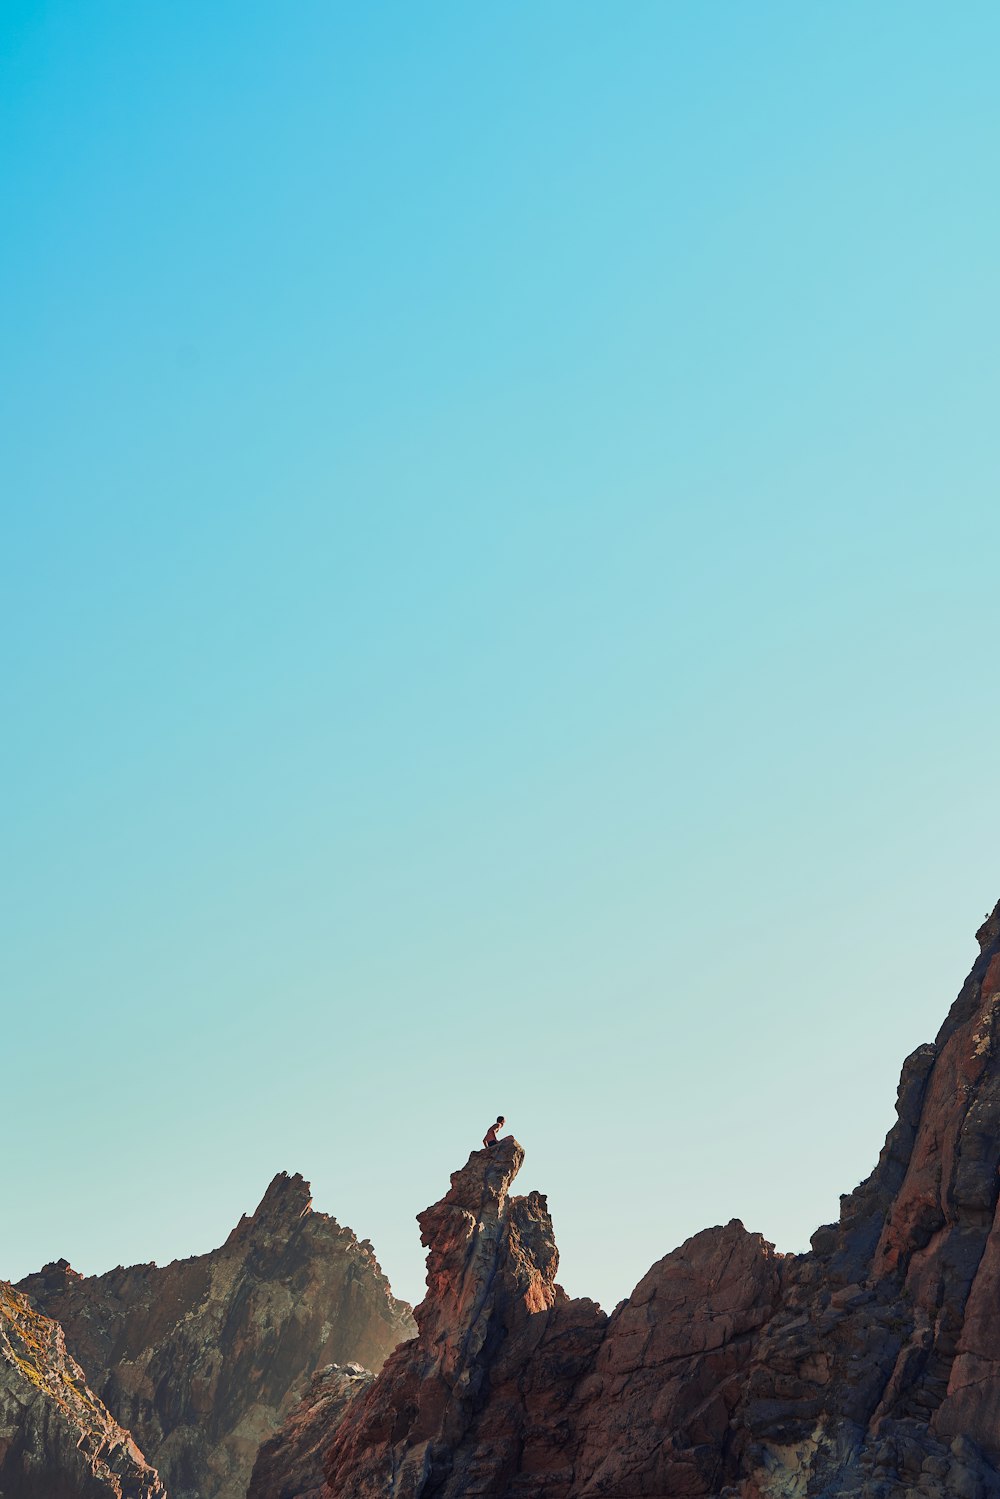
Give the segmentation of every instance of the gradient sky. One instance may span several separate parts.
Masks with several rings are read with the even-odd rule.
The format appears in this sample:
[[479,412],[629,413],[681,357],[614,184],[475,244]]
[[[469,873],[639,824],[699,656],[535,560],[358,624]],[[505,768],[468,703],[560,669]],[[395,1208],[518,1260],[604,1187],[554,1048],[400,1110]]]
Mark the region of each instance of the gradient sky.
[[371,1239],[399,1295],[419,1299],[424,1265],[413,1215],[440,1195],[499,1110],[528,1151],[519,1185],[549,1193],[567,1290],[613,1305],[660,1256],[698,1228],[734,1217],[796,1251],[875,1163],[904,1055],[935,1032],[976,953],[972,932],[1000,894],[998,644],[1000,245],[997,6],[601,3],[377,5],[7,0],[0,15],[0,576],[4,1190],[0,1196],[0,1274],[15,1278],[60,1255],[85,1272],[213,1248],[282,1168],[308,1176],[316,1204]]

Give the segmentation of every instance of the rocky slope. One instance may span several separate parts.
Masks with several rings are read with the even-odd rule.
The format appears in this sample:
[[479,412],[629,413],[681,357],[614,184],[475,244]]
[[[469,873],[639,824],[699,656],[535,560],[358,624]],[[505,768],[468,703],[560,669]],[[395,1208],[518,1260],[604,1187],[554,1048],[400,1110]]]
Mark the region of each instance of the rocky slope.
[[996,1218],[1000,1156],[1000,905],[979,932],[980,956],[934,1043],[920,1047],[904,1064],[894,1124],[873,1174],[842,1202],[841,1220],[816,1232],[810,1254],[784,1257],[737,1222],[700,1233],[658,1263],[609,1319],[590,1302],[569,1300],[556,1283],[557,1253],[544,1197],[509,1195],[524,1152],[514,1139],[471,1156],[442,1201],[419,1217],[428,1256],[427,1296],[415,1313],[419,1337],[397,1349],[373,1384],[330,1425],[326,1472],[330,1499],[652,1499],[725,1495],[735,1499],[901,1499],[983,1499],[1000,1495],[1000,1226]]
[[156,1472],[146,1461],[127,1431],[122,1430],[87,1384],[81,1369],[67,1352],[61,1327],[34,1310],[26,1298],[0,1281],[0,1494],[8,1499],[167,1499]]
[[354,1360],[378,1370],[388,1353],[414,1330],[409,1306],[393,1298],[370,1245],[326,1215],[312,1211],[308,1183],[283,1173],[274,1178],[253,1217],[244,1217],[219,1250],[162,1267],[141,1265],[83,1279],[62,1260],[19,1284],[39,1309],[62,1324],[68,1346],[107,1406],[157,1465],[171,1499],[243,1499],[258,1447],[277,1429],[317,1367]]
[[324,1461],[332,1430],[338,1425],[350,1403],[370,1386],[375,1376],[355,1364],[344,1366],[330,1365],[315,1373],[298,1405],[292,1408],[282,1428],[261,1446],[253,1470],[246,1499],[328,1499],[324,1476]]

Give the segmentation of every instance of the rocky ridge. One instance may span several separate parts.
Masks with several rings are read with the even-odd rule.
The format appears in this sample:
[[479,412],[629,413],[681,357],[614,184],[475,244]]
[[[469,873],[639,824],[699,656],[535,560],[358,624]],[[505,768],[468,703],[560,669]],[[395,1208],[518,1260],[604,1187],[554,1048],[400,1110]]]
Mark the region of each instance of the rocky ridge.
[[83,1371],[67,1352],[61,1327],[32,1308],[28,1300],[5,1282],[0,1282],[0,1494],[13,1499],[167,1499],[156,1472],[146,1461],[129,1433],[121,1428],[87,1384]]
[[993,1499],[1000,1494],[1000,1227],[997,1216],[1000,1151],[1000,904],[979,931],[980,955],[933,1044],[920,1046],[903,1065],[894,1124],[872,1175],[842,1202],[840,1222],[817,1230],[808,1255],[785,1256],[737,1222],[698,1234],[660,1261],[609,1319],[590,1301],[569,1299],[555,1281],[558,1257],[544,1197],[509,1195],[524,1153],[515,1139],[471,1156],[443,1200],[418,1218],[428,1254],[427,1295],[415,1314],[419,1336],[395,1351],[378,1377],[330,1428],[326,1475],[330,1499],[659,1499],[665,1495],[738,1499]]
[[115,1269],[101,1276],[81,1277],[62,1260],[18,1284],[40,1311],[60,1322],[68,1345],[107,1407],[157,1465],[171,1499],[244,1499],[258,1448],[276,1431],[317,1368],[355,1361],[378,1370],[388,1353],[414,1330],[410,1307],[394,1298],[370,1246],[329,1216],[312,1210],[309,1187],[299,1175],[278,1174],[252,1217],[244,1216],[220,1249],[161,1267],[151,1264]]

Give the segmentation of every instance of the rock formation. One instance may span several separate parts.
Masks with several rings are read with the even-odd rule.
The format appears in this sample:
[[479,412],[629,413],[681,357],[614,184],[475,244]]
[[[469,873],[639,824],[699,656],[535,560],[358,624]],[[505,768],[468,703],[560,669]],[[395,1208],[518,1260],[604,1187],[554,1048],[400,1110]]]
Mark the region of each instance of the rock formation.
[[273,1180],[253,1217],[243,1217],[220,1250],[164,1266],[140,1265],[84,1279],[61,1260],[19,1283],[37,1307],[63,1325],[67,1344],[107,1406],[156,1463],[171,1499],[243,1499],[258,1447],[278,1428],[312,1374],[325,1364],[355,1361],[378,1370],[388,1353],[414,1330],[409,1306],[394,1299],[371,1248],[329,1216],[312,1211],[308,1183],[282,1173]]
[[921,1046],[903,1063],[896,1119],[873,1174],[842,1202],[840,1222],[813,1235],[813,1253],[787,1263],[781,1306],[758,1340],[753,1369],[739,1415],[737,1472],[746,1475],[750,1498],[780,1493],[792,1473],[807,1472],[813,1494],[862,1492],[883,1496],[914,1492],[972,1495],[1000,1492],[1000,1359],[989,1357],[989,1341],[1000,1345],[1000,1306],[996,1299],[998,1166],[1000,1159],[1000,904],[977,934],[982,951],[933,1044]]
[[537,1193],[511,1199],[508,1189],[524,1158],[521,1146],[510,1137],[495,1148],[473,1153],[465,1169],[454,1174],[445,1199],[419,1216],[423,1243],[428,1247],[427,1296],[415,1313],[419,1337],[397,1350],[369,1391],[351,1406],[338,1429],[327,1465],[331,1493],[358,1499],[413,1499],[422,1494],[543,1494],[538,1475],[547,1468],[571,1477],[571,1454],[564,1451],[578,1378],[591,1366],[607,1321],[593,1302],[570,1301],[554,1280],[558,1258],[545,1199]]
[[329,1493],[324,1480],[324,1461],[332,1430],[338,1425],[351,1401],[370,1386],[375,1376],[355,1364],[344,1366],[330,1365],[314,1374],[299,1404],[292,1408],[282,1428],[261,1446],[253,1470],[246,1499],[326,1499]]
[[35,1311],[26,1298],[4,1282],[0,1282],[0,1494],[10,1499],[167,1499],[156,1472],[146,1461],[127,1431],[120,1427],[87,1384],[81,1368],[67,1352],[59,1325]]
[[[785,1257],[737,1222],[698,1234],[656,1264],[609,1319],[589,1300],[570,1300],[556,1283],[557,1253],[544,1197],[508,1195],[524,1153],[514,1139],[472,1155],[443,1200],[418,1218],[428,1254],[427,1295],[415,1314],[419,1336],[392,1354],[378,1378],[330,1424],[326,1499],[661,1499],[665,1495],[705,1499],[904,1499],[983,1499],[1000,1495],[1000,1226],[996,1217],[1000,1158],[1000,904],[978,933],[982,952],[933,1044],[919,1047],[903,1066],[895,1123],[872,1175],[842,1202],[840,1222],[817,1230],[809,1254]],[[280,1499],[299,1499],[294,1485]]]

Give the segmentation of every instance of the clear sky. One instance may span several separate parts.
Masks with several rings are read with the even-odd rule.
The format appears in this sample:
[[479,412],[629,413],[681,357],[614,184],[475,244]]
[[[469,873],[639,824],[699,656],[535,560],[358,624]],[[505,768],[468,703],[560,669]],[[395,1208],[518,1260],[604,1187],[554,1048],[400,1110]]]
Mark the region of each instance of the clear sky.
[[424,1270],[414,1214],[439,1196],[498,1111],[528,1150],[520,1185],[549,1193],[567,1289],[614,1305],[654,1260],[698,1228],[734,1217],[795,1250],[871,1167],[890,1122],[901,1058],[934,1033],[976,952],[972,932],[1000,894],[998,643],[999,11],[994,4],[373,4],[8,0],[0,16],[0,582],[4,1185],[0,1200],[0,1274],[16,1277],[61,1254],[85,1272],[213,1248],[281,1168],[308,1176],[317,1204],[371,1239],[398,1293],[419,1298]]

